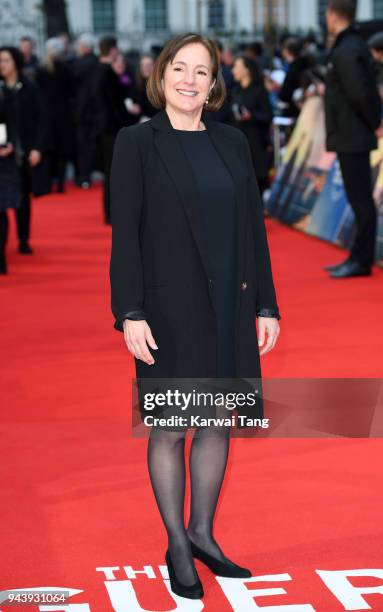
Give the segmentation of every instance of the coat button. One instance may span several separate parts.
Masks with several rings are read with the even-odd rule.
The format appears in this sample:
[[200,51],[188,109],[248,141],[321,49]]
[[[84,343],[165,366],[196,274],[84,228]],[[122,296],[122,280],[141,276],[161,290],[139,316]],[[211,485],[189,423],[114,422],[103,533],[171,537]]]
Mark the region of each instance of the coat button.
[[243,290],[243,291],[247,289],[247,283],[245,282],[244,281],[241,285],[241,290]]

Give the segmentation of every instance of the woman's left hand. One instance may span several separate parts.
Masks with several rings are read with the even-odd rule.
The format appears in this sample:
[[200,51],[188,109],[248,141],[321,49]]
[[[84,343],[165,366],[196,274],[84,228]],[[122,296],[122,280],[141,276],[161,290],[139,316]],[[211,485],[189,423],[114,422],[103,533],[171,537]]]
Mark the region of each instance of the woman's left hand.
[[28,160],[31,167],[34,167],[40,163],[41,159],[41,153],[37,150],[31,150],[28,157]]
[[260,356],[261,355],[265,354],[273,349],[275,345],[280,332],[280,328],[279,323],[277,318],[271,317],[261,317],[257,317],[258,323],[258,343],[259,347],[264,346],[259,352]]

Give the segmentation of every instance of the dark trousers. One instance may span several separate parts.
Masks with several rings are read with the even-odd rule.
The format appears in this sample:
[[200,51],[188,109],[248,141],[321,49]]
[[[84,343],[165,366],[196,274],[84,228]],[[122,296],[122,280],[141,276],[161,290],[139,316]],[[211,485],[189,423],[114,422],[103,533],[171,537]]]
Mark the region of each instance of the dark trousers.
[[[31,206],[30,191],[31,187],[30,182],[30,177],[26,163],[20,169],[20,180],[21,194],[20,207],[15,210],[17,229],[17,231],[19,242],[27,242],[30,237],[31,213]],[[0,212],[0,258],[1,262],[5,262],[5,254],[8,235],[8,221],[7,210]]]
[[372,182],[370,160],[370,156],[368,152],[361,153],[338,153],[338,157],[346,194],[355,215],[356,231],[355,239],[350,252],[350,258],[358,262],[363,266],[370,267],[375,262],[375,248],[377,225],[377,212],[372,193]]
[[104,176],[103,199],[103,207],[104,221],[108,223],[110,222],[110,171],[113,154],[114,143],[116,135],[109,133],[104,133],[102,139],[102,150],[103,164]]
[[31,213],[31,200],[30,196],[31,186],[30,176],[27,165],[24,163],[20,170],[21,178],[21,204],[19,208],[15,209],[18,237],[20,242],[27,242],[30,237]]
[[93,170],[97,139],[95,127],[90,125],[82,124],[78,124],[76,127],[77,153],[77,182],[81,184],[83,182],[90,182],[92,170]]

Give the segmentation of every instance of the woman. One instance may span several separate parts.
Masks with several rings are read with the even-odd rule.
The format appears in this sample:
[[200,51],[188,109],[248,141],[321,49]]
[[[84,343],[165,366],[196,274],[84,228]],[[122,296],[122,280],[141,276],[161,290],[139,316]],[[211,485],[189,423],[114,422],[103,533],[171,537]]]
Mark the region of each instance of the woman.
[[[224,101],[225,90],[214,43],[198,34],[190,33],[175,37],[166,44],[156,62],[147,87],[149,100],[159,111],[150,121],[120,130],[115,145],[111,176],[112,242],[110,269],[112,311],[115,317],[115,328],[123,332],[128,348],[135,358],[137,379],[214,379],[261,376],[254,314],[258,315],[259,341],[265,353],[273,348],[279,333],[278,312],[260,199],[247,142],[239,130],[209,119],[206,111],[217,110]],[[213,519],[225,471],[229,446],[227,429],[200,427],[195,432],[190,452],[191,508],[188,529],[184,524],[185,459],[184,455],[185,429],[152,427],[148,443],[148,468],[155,496],[168,536],[168,549],[165,555],[172,591],[187,598],[202,598],[203,590],[192,557],[200,559],[218,575],[233,577],[249,577],[251,572],[227,559],[213,536]]]
[[233,70],[233,75],[238,84],[232,91],[232,106],[235,119],[235,125],[243,131],[249,142],[255,171],[261,193],[267,188],[268,184],[269,161],[270,131],[273,115],[268,93],[264,83],[263,75],[258,63],[246,56],[240,56],[235,59]]
[[140,106],[135,102],[136,96],[137,98],[135,83],[131,72],[128,68],[127,61],[122,53],[118,53],[112,63],[112,67],[116,74],[118,75],[120,83],[124,93],[124,100],[126,108],[131,118],[128,125],[130,125],[138,122],[138,118],[142,111]]
[[150,54],[144,54],[140,56],[137,78],[137,90],[136,95],[138,104],[141,108],[140,122],[146,121],[155,115],[158,109],[154,107],[148,98],[146,88],[148,80],[153,70],[154,60]]
[[[0,164],[0,172],[7,173],[2,175],[2,183],[7,182],[9,178],[8,171],[12,174],[13,191],[20,191],[20,201],[18,205],[13,204],[11,207],[15,208],[19,243],[19,253],[28,254],[33,252],[29,244],[31,211],[30,206],[30,192],[40,190],[43,186],[33,182],[32,169],[36,168],[41,160],[42,143],[44,136],[42,124],[42,107],[36,86],[22,76],[23,62],[22,56],[19,50],[13,47],[0,47],[0,123],[4,123],[7,136],[7,142],[0,155],[1,162],[9,156],[8,163]],[[8,216],[3,204],[0,208],[0,273],[7,274],[5,252],[8,230]],[[13,169],[17,165],[17,176]]]
[[35,80],[41,94],[46,120],[46,147],[49,175],[56,178],[57,193],[64,193],[65,187],[66,168],[68,162],[74,154],[75,145],[73,137],[74,129],[73,119],[71,113],[71,101],[74,89],[71,73],[62,59],[65,49],[64,43],[58,38],[51,38],[46,41],[46,53],[42,64],[37,70]]

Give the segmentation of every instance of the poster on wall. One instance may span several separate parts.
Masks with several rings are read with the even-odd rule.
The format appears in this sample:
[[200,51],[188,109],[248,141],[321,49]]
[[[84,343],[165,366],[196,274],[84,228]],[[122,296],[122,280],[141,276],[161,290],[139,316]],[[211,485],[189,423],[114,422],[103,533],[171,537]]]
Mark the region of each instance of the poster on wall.
[[[325,151],[325,124],[323,100],[320,96],[314,96],[306,100],[291,136],[281,165],[269,193],[265,193],[264,207],[270,215],[302,231],[349,249],[355,235],[354,214],[347,199],[338,162],[335,154]],[[376,263],[383,265],[383,139],[379,139],[379,148],[371,153],[371,164],[374,188],[374,196],[378,212],[378,222],[376,244]]]

